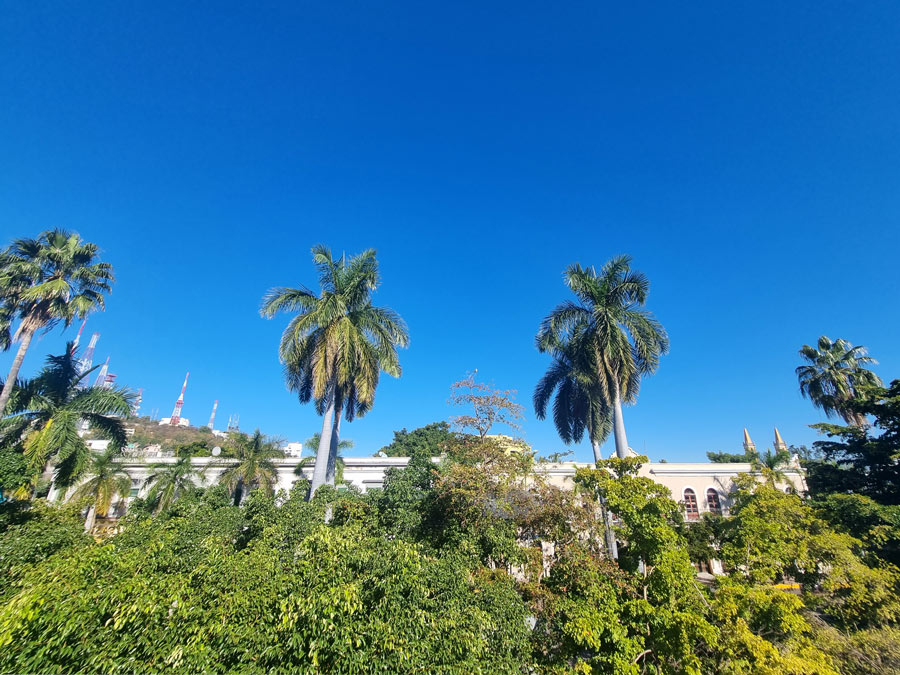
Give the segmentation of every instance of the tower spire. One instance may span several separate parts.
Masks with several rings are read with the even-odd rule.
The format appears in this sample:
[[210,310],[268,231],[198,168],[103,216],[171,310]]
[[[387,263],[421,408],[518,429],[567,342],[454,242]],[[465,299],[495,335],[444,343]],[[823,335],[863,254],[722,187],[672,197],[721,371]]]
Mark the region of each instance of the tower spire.
[[786,443],[783,440],[776,426],[774,429],[775,440],[774,443],[774,448],[776,452],[781,451],[787,451],[788,447]]
[[189,370],[186,375],[182,389],[178,399],[177,400],[172,414],[169,421],[169,425],[175,426],[179,425],[182,407],[183,408],[184,396],[189,376]]
[[743,447],[746,454],[751,454],[756,452],[756,446],[752,441],[749,434],[747,429],[744,427],[743,434],[744,436]]

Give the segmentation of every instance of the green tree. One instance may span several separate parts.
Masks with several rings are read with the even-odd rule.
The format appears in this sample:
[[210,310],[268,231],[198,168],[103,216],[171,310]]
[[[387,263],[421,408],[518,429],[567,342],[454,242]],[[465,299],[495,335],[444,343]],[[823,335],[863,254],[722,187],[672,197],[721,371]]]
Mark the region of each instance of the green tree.
[[[303,452],[310,452],[313,456],[317,453],[321,440],[321,434],[317,432],[308,438],[303,443]],[[338,444],[338,450],[345,450],[352,449],[355,444],[351,439],[341,439]]]
[[104,294],[109,292],[114,279],[112,265],[97,261],[99,249],[95,244],[83,241],[79,235],[56,229],[44,232],[35,239],[15,240],[0,258],[0,300],[4,308],[0,316],[0,344],[8,344],[9,327],[13,316],[19,317],[19,326],[10,341],[19,343],[19,347],[0,395],[0,417],[5,411],[26,353],[35,334],[42,329],[48,329],[61,321],[66,327],[75,319],[82,318],[92,311],[105,308]]
[[196,478],[202,478],[204,471],[196,468],[192,465],[190,453],[178,457],[173,464],[157,463],[150,465],[148,474],[144,482],[144,486],[149,488],[146,500],[156,513],[165,511],[181,497],[197,489]]
[[790,455],[788,451],[779,449],[767,450],[763,453],[754,455],[750,462],[755,472],[763,476],[767,483],[774,487],[776,483],[783,482],[787,482],[787,477],[783,470],[788,464],[790,460]]
[[424,450],[432,456],[438,456],[444,453],[448,444],[453,440],[454,436],[447,422],[439,421],[409,431],[405,428],[393,432],[394,436],[390,444],[381,448],[376,454],[383,454],[389,457],[411,457],[419,451]]
[[381,371],[398,378],[401,373],[397,349],[408,345],[409,339],[405,323],[392,309],[375,307],[370,296],[380,283],[375,251],[370,249],[355,257],[335,259],[325,246],[315,246],[312,251],[314,263],[318,270],[321,293],[317,295],[307,288],[274,288],[264,298],[260,314],[269,318],[281,311],[297,312],[283,333],[280,346],[280,357],[285,366],[288,386],[298,393],[301,402],[315,401],[317,410],[323,417],[321,436],[310,491],[310,498],[334,470],[338,449],[340,422],[342,411],[348,421],[372,408]]
[[470,413],[452,417],[453,426],[459,429],[473,429],[480,439],[483,443],[495,424],[502,424],[513,430],[519,430],[524,408],[514,401],[515,391],[495,389],[492,385],[475,381],[476,369],[465,378],[451,385],[451,395],[448,402],[452,405],[470,409]]
[[278,443],[266,438],[258,429],[250,436],[239,434],[231,434],[229,441],[234,459],[225,464],[226,468],[219,478],[219,483],[225,486],[232,495],[235,505],[240,505],[247,492],[259,489],[269,496],[273,491],[273,487],[277,480],[277,468],[272,460],[285,457],[283,451],[278,447]]
[[883,385],[879,377],[864,367],[878,362],[868,355],[864,346],[855,346],[843,339],[832,340],[826,336],[820,336],[816,347],[804,344],[798,353],[807,362],[796,369],[802,396],[810,399],[815,406],[822,409],[828,417],[839,416],[848,424],[866,426],[866,417],[849,405],[866,389]]
[[127,439],[123,421],[131,409],[134,393],[124,388],[84,387],[80,385],[91,373],[78,374],[76,356],[69,342],[64,354],[47,358],[46,365],[34,380],[22,382],[11,398],[7,417],[0,425],[0,443],[14,447],[21,439],[33,489],[49,461],[54,464],[54,481],[59,488],[67,488],[74,484],[89,465],[91,454],[84,439],[79,436],[79,426],[86,420],[95,435],[111,441],[111,447],[118,451],[125,446]]
[[644,275],[630,269],[630,256],[618,256],[606,263],[598,275],[593,268],[583,268],[576,262],[565,271],[564,280],[579,302],[567,301],[557,306],[542,322],[536,341],[539,351],[555,353],[562,349],[571,349],[570,355],[578,360],[579,368],[595,374],[592,390],[601,391],[604,400],[612,410],[617,457],[625,458],[628,448],[621,403],[633,403],[637,398],[641,377],[654,372],[658,366],[660,356],[668,352],[669,342],[665,330],[651,313],[643,309],[649,290],[649,282]]
[[733,453],[727,452],[719,452],[709,451],[706,453],[709,461],[715,463],[745,463],[752,462],[756,457],[756,453],[754,452]]
[[720,547],[722,558],[734,577],[744,583],[767,585],[787,581],[795,581],[801,584],[805,598],[810,604],[823,610],[835,621],[846,628],[891,623],[900,617],[900,603],[895,590],[900,579],[896,567],[883,565],[869,566],[858,554],[861,542],[848,534],[837,532],[796,494],[787,494],[747,474],[737,477],[730,518],[724,520]]
[[85,524],[85,531],[89,533],[93,530],[96,517],[106,517],[116,496],[124,498],[129,495],[131,487],[131,479],[129,475],[122,467],[116,457],[116,449],[112,448],[105,451],[93,454],[86,472],[86,479],[77,486],[70,497],[73,501],[91,500]]
[[534,408],[537,418],[542,420],[546,417],[548,404],[556,392],[552,410],[554,424],[561,439],[567,444],[580,442],[587,431],[596,462],[602,459],[601,446],[612,430],[612,409],[608,404],[601,387],[597,385],[596,369],[591,367],[591,362],[579,363],[579,359],[584,360],[585,355],[577,350],[574,343],[568,342],[548,349],[553,355],[553,362],[536,386],[533,397]]
[[[343,456],[340,452],[346,449],[352,449],[355,443],[349,439],[343,439],[337,443],[338,454],[334,459],[333,465],[329,460],[329,475],[328,484],[339,485],[343,482],[343,475],[345,464]],[[303,469],[311,463],[314,463],[316,454],[321,441],[321,436],[318,432],[303,442],[303,452],[311,452],[310,456],[304,457],[300,460],[295,468],[295,474],[299,476],[304,476]]]
[[873,426],[818,424],[812,426],[829,438],[813,444],[819,456],[805,462],[810,493],[815,497],[836,493],[858,494],[869,497],[883,505],[900,505],[900,464],[897,460],[900,455],[900,380],[894,380],[887,389],[878,387],[870,389],[858,399],[849,404],[853,414],[873,418]]

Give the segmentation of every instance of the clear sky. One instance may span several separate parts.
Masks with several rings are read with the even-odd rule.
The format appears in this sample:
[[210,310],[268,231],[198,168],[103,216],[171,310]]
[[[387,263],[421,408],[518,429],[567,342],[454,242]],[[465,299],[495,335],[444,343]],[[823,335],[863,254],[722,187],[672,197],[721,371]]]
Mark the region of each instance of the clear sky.
[[[284,389],[276,346],[287,317],[266,322],[257,315],[260,298],[273,285],[316,284],[308,249],[319,242],[349,253],[376,247],[384,280],[375,300],[402,313],[412,333],[401,380],[383,379],[372,413],[344,428],[363,455],[390,441],[392,430],[449,418],[448,386],[472,369],[527,404],[524,437],[543,453],[562,449],[551,422],[536,421],[529,399],[548,359],[536,352],[532,339],[542,317],[567,296],[561,273],[570,262],[599,265],[615,254],[628,253],[652,281],[648,306],[670,331],[671,351],[625,416],[631,445],[655,459],[702,460],[707,450],[738,450],[745,425],[760,447],[770,444],[774,424],[790,444],[811,443],[817,435],[806,426],[823,418],[796,390],[797,348],[823,334],[865,344],[882,363],[876,370],[885,380],[900,376],[897,260],[900,236],[900,6],[895,2],[500,3],[360,2],[7,2],[0,16],[0,241],[58,226],[70,228],[100,245],[119,276],[105,314],[92,316],[84,333],[101,332],[96,361],[107,357],[120,382],[144,389],[144,411],[170,415],[186,370],[192,371],[183,414],[202,425],[219,398],[219,426],[237,412],[243,426],[298,441],[319,429],[319,418]],[[75,333],[46,335],[27,355],[25,375]],[[4,375],[13,357],[0,353]]]

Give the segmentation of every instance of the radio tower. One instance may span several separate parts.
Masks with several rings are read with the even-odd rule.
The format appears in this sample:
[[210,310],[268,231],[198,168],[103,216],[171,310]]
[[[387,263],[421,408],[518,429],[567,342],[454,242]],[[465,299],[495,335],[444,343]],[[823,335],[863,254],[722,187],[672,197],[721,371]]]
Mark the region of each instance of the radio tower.
[[214,428],[214,424],[216,413],[218,403],[217,399],[214,404],[210,418],[207,427],[212,431]]
[[109,357],[107,357],[106,361],[103,366],[102,366],[98,376],[95,381],[94,386],[97,387],[103,386],[105,389],[106,380],[108,369]]
[[[96,344],[100,336],[100,333],[93,333],[83,357],[79,360],[77,368],[78,374],[82,375],[88,371],[91,367]],[[79,386],[83,388],[87,385],[82,381]]]
[[138,413],[141,406],[142,400],[142,393],[143,389],[141,387],[139,390],[132,409],[132,417],[138,417]]
[[179,397],[176,402],[174,409],[169,421],[170,425],[176,426],[179,424],[182,407],[183,407],[184,397],[189,375],[189,371],[188,371]]
[[74,353],[79,345],[80,341],[80,338],[86,323],[86,319],[84,319],[74,340],[72,346],[71,352]]

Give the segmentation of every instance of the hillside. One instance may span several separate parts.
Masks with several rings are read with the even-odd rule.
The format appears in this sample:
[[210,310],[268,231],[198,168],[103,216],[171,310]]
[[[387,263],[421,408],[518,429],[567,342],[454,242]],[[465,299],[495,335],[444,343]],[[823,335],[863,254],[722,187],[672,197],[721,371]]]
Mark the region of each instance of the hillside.
[[226,439],[215,437],[207,427],[182,427],[165,425],[161,426],[158,421],[152,420],[148,417],[128,418],[125,423],[127,429],[133,428],[134,432],[129,441],[140,447],[157,444],[166,450],[174,450],[177,446],[196,443],[201,444],[210,450],[217,445],[221,445]]

